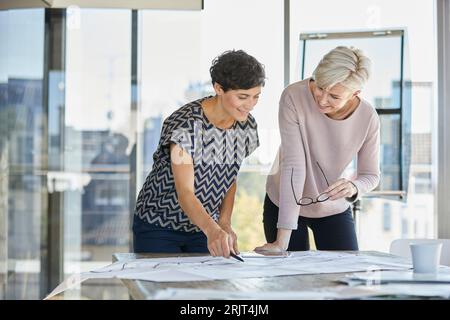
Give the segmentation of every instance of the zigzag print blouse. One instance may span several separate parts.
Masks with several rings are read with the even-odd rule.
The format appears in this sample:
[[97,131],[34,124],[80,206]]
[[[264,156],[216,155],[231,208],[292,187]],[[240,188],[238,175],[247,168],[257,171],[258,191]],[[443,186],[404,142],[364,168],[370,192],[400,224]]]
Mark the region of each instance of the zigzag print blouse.
[[201,102],[209,97],[205,97],[184,105],[168,117],[163,123],[160,140],[156,151],[153,156],[153,166],[137,198],[135,213],[139,218],[151,224],[158,226],[186,232],[197,232],[201,231],[197,226],[191,223],[188,217],[179,206],[171,167],[170,150],[170,143],[175,143],[191,155],[194,165],[194,178],[195,194],[211,217],[217,222],[220,214],[219,208],[227,192],[235,180],[243,160],[251,154],[259,145],[256,121],[250,114],[245,122],[236,121],[232,128],[226,129],[220,129],[211,124],[203,112]]

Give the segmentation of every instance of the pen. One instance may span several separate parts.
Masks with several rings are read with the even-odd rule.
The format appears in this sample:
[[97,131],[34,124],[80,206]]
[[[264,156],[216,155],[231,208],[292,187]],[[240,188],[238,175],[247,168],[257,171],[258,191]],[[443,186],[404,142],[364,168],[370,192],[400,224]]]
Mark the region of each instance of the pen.
[[242,262],[244,262],[244,260],[242,258],[235,254],[231,252],[230,251],[230,256]]

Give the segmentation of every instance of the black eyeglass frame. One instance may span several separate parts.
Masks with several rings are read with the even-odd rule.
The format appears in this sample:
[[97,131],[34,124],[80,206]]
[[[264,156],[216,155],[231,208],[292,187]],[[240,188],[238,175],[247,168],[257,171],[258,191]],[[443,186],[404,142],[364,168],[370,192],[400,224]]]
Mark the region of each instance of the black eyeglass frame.
[[[310,197],[303,197],[299,200],[297,199],[294,188],[293,181],[293,174],[294,168],[292,168],[291,175],[291,186],[294,198],[297,205],[303,206],[307,206],[316,203],[320,203],[328,200],[330,196],[327,196],[323,199],[321,199],[321,196],[325,195],[327,193],[322,193],[320,194],[314,199]],[[328,187],[330,186],[325,174],[318,162],[316,162],[326,182]],[[303,202],[307,201],[309,203],[302,203],[302,200],[304,200]]]

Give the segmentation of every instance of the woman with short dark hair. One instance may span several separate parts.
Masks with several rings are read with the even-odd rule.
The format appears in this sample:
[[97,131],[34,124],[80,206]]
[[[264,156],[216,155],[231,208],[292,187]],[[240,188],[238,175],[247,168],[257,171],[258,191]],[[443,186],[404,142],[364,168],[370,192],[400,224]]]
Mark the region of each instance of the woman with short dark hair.
[[236,189],[236,178],[243,160],[259,146],[256,121],[250,114],[257,102],[265,81],[265,73],[263,65],[242,50],[230,50],[214,59],[210,71],[215,96],[204,97],[184,105],[169,116],[164,122],[158,147],[153,156],[154,164],[138,196],[134,218],[133,228],[135,252],[156,252],[169,253],[192,252],[209,252],[214,256],[230,257],[230,252],[238,254],[237,237],[231,226],[231,217]]

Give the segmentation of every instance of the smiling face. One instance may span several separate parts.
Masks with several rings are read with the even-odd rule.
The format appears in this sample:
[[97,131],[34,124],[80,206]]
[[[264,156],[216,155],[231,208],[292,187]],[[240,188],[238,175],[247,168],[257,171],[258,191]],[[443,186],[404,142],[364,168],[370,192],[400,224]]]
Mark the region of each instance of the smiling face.
[[321,88],[317,85],[315,81],[310,81],[310,88],[314,98],[318,106],[319,111],[325,114],[332,115],[337,113],[342,110],[345,106],[348,106],[353,99],[359,94],[359,91],[352,92],[348,89],[339,83],[327,89]]
[[220,100],[222,106],[225,112],[235,120],[241,122],[247,120],[249,114],[257,103],[261,92],[261,86],[256,87],[248,89],[238,89],[234,90],[232,89],[224,92],[221,86],[217,82],[214,86],[216,93]]

